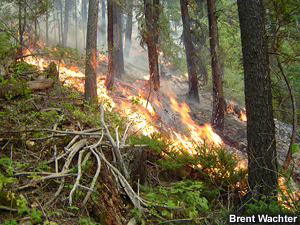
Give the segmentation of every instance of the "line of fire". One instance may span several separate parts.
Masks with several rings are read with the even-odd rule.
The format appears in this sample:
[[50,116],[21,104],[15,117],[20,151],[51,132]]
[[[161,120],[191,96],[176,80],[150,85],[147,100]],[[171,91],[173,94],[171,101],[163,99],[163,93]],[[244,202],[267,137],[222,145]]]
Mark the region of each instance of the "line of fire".
[[[0,224],[7,224],[189,224],[230,224],[230,218],[238,218],[240,222],[252,218],[292,218],[295,225],[299,222],[300,134],[297,128],[299,113],[296,108],[299,98],[297,59],[300,11],[296,3],[268,2],[250,0],[224,1],[180,0],[176,1],[144,0],[125,1],[121,0],[18,0],[10,1],[2,0],[0,4],[0,166]],[[294,34],[286,37],[285,28]],[[287,49],[295,54],[283,52]]]

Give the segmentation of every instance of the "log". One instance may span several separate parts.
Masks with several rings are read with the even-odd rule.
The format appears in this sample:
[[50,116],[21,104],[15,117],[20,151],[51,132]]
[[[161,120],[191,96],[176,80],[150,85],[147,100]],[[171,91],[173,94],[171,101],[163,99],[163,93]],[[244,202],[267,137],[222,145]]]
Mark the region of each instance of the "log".
[[46,90],[50,88],[54,84],[54,80],[50,78],[49,79],[45,79],[39,80],[29,81],[27,82],[28,88],[31,91],[37,91]]

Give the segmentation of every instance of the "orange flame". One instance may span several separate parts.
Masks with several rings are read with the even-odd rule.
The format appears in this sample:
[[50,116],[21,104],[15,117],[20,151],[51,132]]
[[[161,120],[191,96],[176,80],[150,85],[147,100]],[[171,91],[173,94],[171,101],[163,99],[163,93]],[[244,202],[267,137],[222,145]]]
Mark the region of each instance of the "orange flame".
[[[98,95],[99,99],[104,99],[105,104],[104,105],[105,110],[112,110],[113,107],[119,107],[120,111],[132,122],[135,129],[136,130],[144,135],[149,136],[155,132],[158,132],[157,128],[151,124],[156,118],[161,118],[156,112],[150,102],[148,102],[139,95],[138,98],[138,104],[133,107],[132,98],[137,98],[132,95],[130,91],[123,90],[123,94],[128,96],[127,99],[123,100],[117,106],[114,102],[111,97],[108,96],[107,91],[103,84],[103,80],[98,80],[97,85]],[[177,132],[173,131],[174,136],[169,138],[174,140],[174,145],[178,146],[182,146],[188,151],[192,153],[193,145],[201,143],[205,140],[212,144],[220,145],[222,142],[221,138],[214,132],[209,124],[201,126],[195,123],[189,114],[191,110],[185,102],[179,104],[174,97],[170,96],[171,105],[171,109],[179,114],[180,122],[185,126],[189,133]],[[85,75],[78,68],[74,67],[69,68],[62,64],[56,62],[59,66],[59,79],[64,82],[64,85],[75,88],[80,91],[84,92],[84,79]],[[27,56],[26,61],[37,66],[41,69],[49,65],[49,61],[41,59],[35,59]],[[153,103],[157,107],[161,107],[163,104],[156,99],[154,99]],[[99,53],[99,59],[105,61],[107,58],[103,55]]]
[[186,137],[175,132],[174,133],[176,136],[185,147],[192,153],[191,151],[192,147],[191,140],[197,144],[201,144],[205,140],[212,144],[219,145],[223,143],[220,137],[213,131],[211,126],[210,124],[206,124],[202,126],[200,126],[194,122],[189,113],[191,111],[187,104],[183,101],[180,107],[177,101],[176,101],[174,97],[170,96],[171,105],[171,109],[175,112],[179,112],[181,117],[181,121],[188,129],[190,133],[190,138]]
[[108,58],[103,54],[99,53],[98,55],[99,61],[103,61],[107,63],[108,62]]
[[150,80],[150,75],[149,74],[144,76],[143,75],[144,80]]
[[230,113],[234,113],[234,108],[235,102],[232,100],[231,100],[229,105],[227,105],[226,110],[226,112]]
[[240,112],[239,119],[242,121],[247,122],[247,117],[245,113],[243,111],[244,110],[245,112],[246,110],[244,107],[243,110],[241,110]]

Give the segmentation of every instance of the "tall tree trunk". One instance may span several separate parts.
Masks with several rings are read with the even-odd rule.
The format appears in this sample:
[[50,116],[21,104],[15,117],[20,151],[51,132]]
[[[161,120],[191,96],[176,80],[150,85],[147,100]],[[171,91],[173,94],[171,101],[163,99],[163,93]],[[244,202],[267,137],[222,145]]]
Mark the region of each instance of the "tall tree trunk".
[[[20,46],[18,52],[19,50],[19,55],[22,62],[23,60],[23,37],[24,27],[22,27],[22,12],[23,4],[21,0],[19,0],[18,4],[19,6],[19,42]],[[25,17],[25,14],[24,15]]]
[[86,60],[85,79],[85,101],[91,103],[93,103],[97,101],[97,82],[96,78],[97,72],[97,61],[96,57],[97,45],[97,28],[98,16],[99,0],[89,0],[88,18],[87,31],[86,55],[87,56]]
[[198,82],[195,63],[195,56],[194,47],[191,38],[190,23],[190,19],[188,11],[188,4],[187,0],[180,0],[181,9],[181,13],[183,26],[183,36],[186,55],[188,74],[188,82],[189,88],[188,95],[193,98],[199,100],[198,89]]
[[[203,30],[201,34],[199,33],[197,37],[196,37],[199,43],[200,42],[197,50],[195,51],[199,54],[197,54],[197,58],[195,60],[196,67],[196,71],[198,74],[198,83],[202,86],[206,85],[208,81],[208,76],[207,69],[205,63],[204,55],[200,53],[202,53],[206,47],[204,43],[206,43],[207,37],[210,35]],[[195,2],[197,6],[197,11],[198,17],[200,20],[205,17],[207,17],[207,9],[206,5],[207,1],[205,0],[195,0]]]
[[122,77],[121,74],[125,72],[124,66],[123,49],[122,33],[122,29],[121,12],[119,6],[115,3],[117,2],[113,2],[114,7],[113,12],[113,25],[114,49],[114,58],[115,62],[116,78],[120,78]]
[[271,196],[278,184],[276,147],[275,138],[275,128],[273,116],[272,101],[270,82],[269,62],[266,37],[263,6],[261,0],[238,0],[238,6],[241,34],[244,72],[245,90],[245,99],[247,115],[248,166],[248,184],[250,189],[257,199],[261,199],[262,196]]
[[130,1],[128,7],[128,13],[126,21],[125,38],[124,56],[127,58],[129,57],[129,54],[131,46],[132,30],[132,25],[133,7],[133,1]]
[[61,37],[60,44],[63,44],[64,37],[63,26],[63,7],[62,0],[60,0],[60,31]]
[[108,17],[107,34],[108,54],[108,67],[105,81],[105,85],[107,89],[109,89],[113,87],[115,77],[116,77],[115,63],[114,56],[114,51],[113,40],[114,36],[113,21],[114,17],[113,16],[114,11],[112,10],[114,9],[113,4],[113,0],[107,0],[107,13]]
[[105,42],[106,38],[105,40],[106,34],[106,12],[105,1],[107,0],[102,0],[102,24],[103,38],[102,36],[103,40],[104,38],[103,43],[104,48],[106,45],[106,40]]
[[[49,6],[47,6],[46,15],[46,46],[50,45],[49,44]],[[55,13],[54,14],[55,16]]]
[[75,0],[75,7],[74,11],[75,9],[75,15],[74,13],[75,19],[75,44],[77,50],[78,48],[78,20],[77,13],[78,15],[77,8],[77,0]]
[[211,122],[213,128],[223,132],[224,126],[224,116],[225,106],[223,92],[222,70],[219,55],[219,47],[218,32],[216,12],[215,0],[207,0],[208,15],[209,23],[210,48],[211,52],[211,60],[212,74],[213,96],[213,107],[212,118]]
[[155,91],[158,91],[160,88],[159,69],[158,60],[158,55],[156,43],[156,39],[159,35],[159,32],[156,28],[155,30],[157,21],[156,20],[157,16],[154,16],[154,6],[158,7],[157,2],[152,3],[152,1],[150,0],[144,0],[145,16],[146,29],[146,33],[144,36],[144,38],[147,44],[148,49],[148,53],[149,67],[150,78],[149,82],[153,82],[153,86]]
[[[106,8],[105,1],[107,0],[101,0],[101,17],[99,17],[99,29],[98,44],[98,48],[100,48],[104,49],[106,45],[106,17]],[[100,14],[100,11],[99,12]]]
[[64,26],[63,45],[66,46],[67,46],[68,31],[69,23],[69,16],[72,5],[72,0],[65,0],[65,5],[64,22]]
[[[82,0],[81,10],[82,16],[82,29],[83,39],[83,43],[85,43],[86,35],[86,26],[87,10],[87,0]],[[86,47],[84,46],[83,46],[84,48]]]

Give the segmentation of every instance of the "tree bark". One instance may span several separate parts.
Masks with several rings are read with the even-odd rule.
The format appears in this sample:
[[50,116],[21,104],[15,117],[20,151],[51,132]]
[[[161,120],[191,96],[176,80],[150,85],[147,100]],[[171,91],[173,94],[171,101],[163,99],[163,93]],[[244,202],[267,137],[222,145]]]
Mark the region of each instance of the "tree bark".
[[75,12],[75,16],[74,14],[75,18],[75,33],[76,31],[75,36],[75,45],[77,50],[78,48],[78,18],[77,14],[78,16],[77,7],[77,0],[75,0],[75,5],[74,3],[75,7],[75,10],[74,8]]
[[67,46],[68,31],[69,23],[69,16],[72,5],[72,0],[65,0],[65,4],[64,21],[64,26],[63,45],[66,46]]
[[155,7],[159,7],[159,1],[155,0],[153,2],[153,4],[151,0],[144,0],[145,18],[146,27],[146,31],[144,35],[144,39],[146,43],[148,48],[148,52],[149,68],[150,78],[149,82],[153,82],[153,86],[155,91],[158,91],[160,88],[159,67],[158,62],[158,55],[157,48],[156,39],[159,35],[159,31],[157,26],[157,22],[158,16],[155,11]]
[[213,128],[223,132],[224,129],[224,117],[225,105],[223,91],[222,71],[221,64],[219,57],[219,48],[218,31],[216,13],[216,8],[214,0],[207,0],[208,15],[209,23],[210,48],[211,52],[211,62],[212,74],[213,96],[213,107],[212,118],[211,123]]
[[126,22],[125,37],[125,42],[124,55],[127,59],[129,56],[129,54],[131,46],[132,30],[132,23],[133,3],[134,2],[130,1],[128,7],[128,13]]
[[113,47],[114,49],[113,42],[114,31],[113,28],[113,4],[113,0],[107,0],[107,11],[108,17],[107,34],[108,54],[108,67],[106,76],[105,83],[104,83],[107,89],[109,89],[113,87],[115,77],[116,77],[115,65],[114,54]]
[[82,29],[83,39],[83,43],[86,43],[86,26],[87,10],[87,0],[82,0],[81,10],[82,16]]
[[86,55],[87,59],[86,58],[85,80],[85,101],[89,103],[93,103],[97,101],[97,82],[96,78],[97,72],[97,61],[96,57],[97,45],[97,30],[98,14],[99,0],[89,0],[88,18],[87,31]]
[[189,96],[198,100],[199,100],[198,89],[198,82],[195,63],[195,56],[194,47],[191,38],[190,23],[190,19],[188,11],[188,1],[186,0],[180,0],[181,9],[181,13],[183,26],[183,37],[186,55],[188,74],[188,83],[189,87],[188,96]]
[[62,0],[60,0],[60,33],[61,35],[60,44],[63,44],[64,37],[63,26],[63,7]]
[[106,10],[105,1],[107,0],[102,0],[102,22],[101,20],[102,24],[103,38],[104,39],[103,42],[104,48],[106,45],[106,40],[105,42],[106,32]]
[[245,99],[247,115],[248,167],[248,182],[250,190],[257,200],[264,196],[272,196],[274,191],[278,184],[276,147],[275,138],[275,126],[273,117],[272,100],[270,82],[269,61],[267,47],[263,8],[261,0],[238,0],[238,6],[241,34],[244,72],[245,90]]
[[[18,51],[21,61],[23,61],[23,45],[24,45],[23,41],[23,37],[26,25],[26,8],[21,0],[18,1],[19,11],[19,22],[19,42],[20,46],[18,50]],[[22,17],[22,13],[24,11],[23,15]]]
[[121,79],[122,75],[125,71],[124,66],[123,48],[122,33],[122,28],[121,11],[119,7],[116,3],[117,2],[113,2],[113,8],[114,6],[113,13],[113,38],[114,52],[115,62],[116,78],[117,78]]

